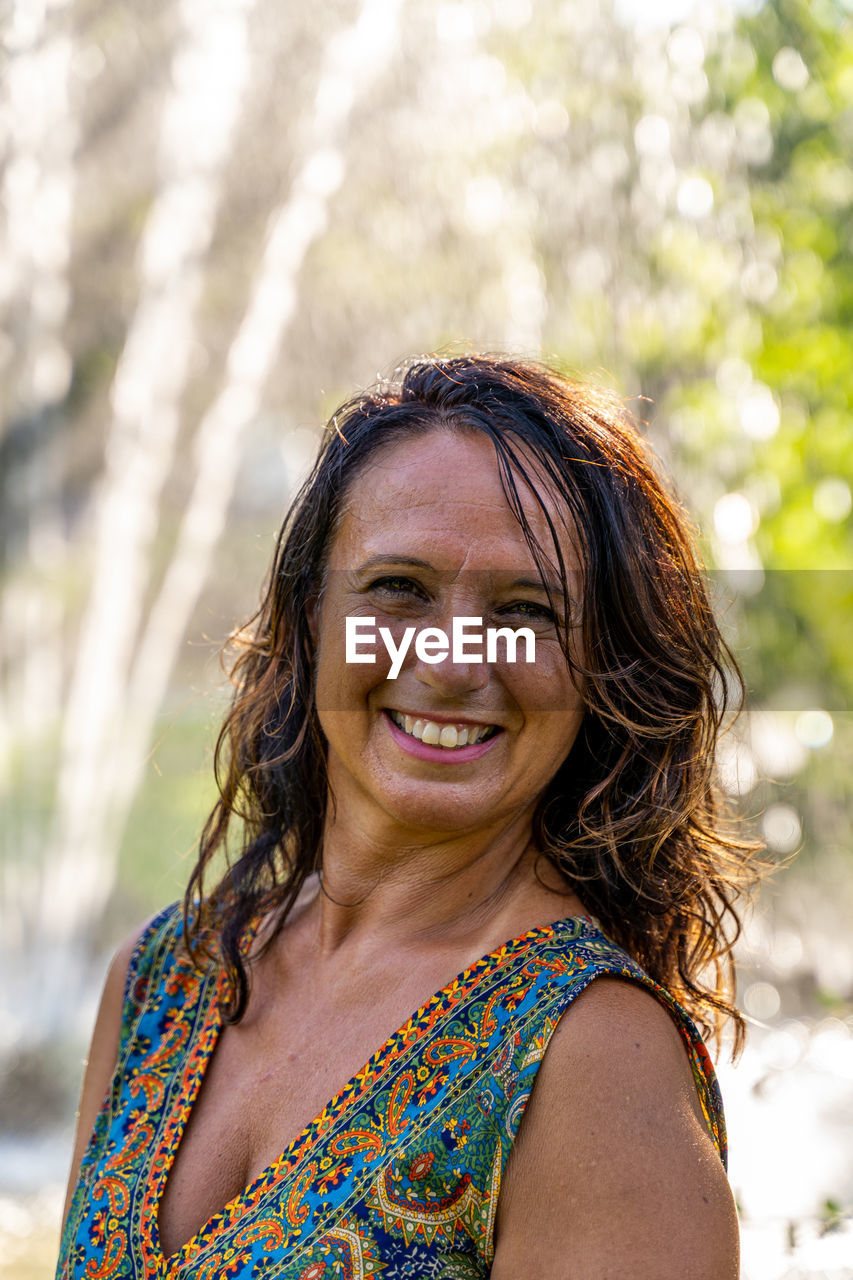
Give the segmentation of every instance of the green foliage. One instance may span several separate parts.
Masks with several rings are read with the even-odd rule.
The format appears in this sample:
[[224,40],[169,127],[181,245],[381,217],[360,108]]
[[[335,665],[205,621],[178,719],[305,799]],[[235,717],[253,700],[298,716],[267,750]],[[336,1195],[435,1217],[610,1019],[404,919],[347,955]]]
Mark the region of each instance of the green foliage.
[[[853,151],[853,24],[841,1],[816,4],[803,0],[774,0],[741,24],[740,34],[753,51],[736,76],[719,63],[710,66],[711,106],[736,118],[744,103],[765,106],[772,148],[765,163],[754,166],[748,189],[757,245],[770,246],[767,295],[749,305],[760,326],[760,340],[748,357],[754,375],[775,393],[780,409],[779,432],[755,442],[752,463],[740,480],[748,486],[751,471],[766,467],[779,483],[770,509],[763,511],[755,542],[766,566],[809,571],[853,568],[853,526],[844,511],[843,486],[853,482],[853,255],[853,171],[849,162]],[[815,618],[804,577],[797,579],[803,590],[800,612]],[[847,662],[838,661],[838,674],[853,691],[853,675]],[[818,625],[833,628],[834,611],[826,608]],[[831,635],[826,638],[830,648],[840,648]]]
[[845,1213],[842,1203],[834,1198],[828,1197],[821,1207],[821,1221],[820,1234],[824,1235],[841,1230],[845,1220],[850,1217],[849,1211]]
[[[853,171],[853,22],[841,0],[770,0],[755,15],[741,20],[734,36],[738,57],[728,57],[725,45],[707,63],[710,90],[707,109],[766,134],[766,146],[746,147],[749,212],[754,228],[740,280],[742,309],[749,317],[752,343],[727,351],[746,362],[753,384],[717,375],[692,391],[692,410],[712,422],[728,421],[738,444],[730,450],[726,489],[744,494],[753,506],[755,524],[750,547],[766,571],[763,590],[741,600],[740,653],[754,704],[782,708],[825,707],[835,717],[835,738],[782,790],[803,816],[806,851],[812,858],[829,846],[849,851],[853,835],[847,801],[850,752],[849,713],[853,692],[850,628],[853,621],[853,524],[849,515],[853,483]],[[772,392],[779,422],[750,423],[743,412],[746,399],[756,387]],[[727,547],[714,543],[717,563],[725,563]]]

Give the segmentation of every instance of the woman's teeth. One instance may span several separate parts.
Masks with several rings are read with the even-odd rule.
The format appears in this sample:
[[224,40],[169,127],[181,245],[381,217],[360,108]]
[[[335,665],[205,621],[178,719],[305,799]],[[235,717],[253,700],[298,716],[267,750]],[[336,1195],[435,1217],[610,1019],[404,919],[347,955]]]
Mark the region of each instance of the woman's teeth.
[[396,725],[409,735],[426,744],[453,749],[480,742],[491,733],[494,727],[489,725],[469,725],[461,727],[436,722],[391,711],[389,714]]

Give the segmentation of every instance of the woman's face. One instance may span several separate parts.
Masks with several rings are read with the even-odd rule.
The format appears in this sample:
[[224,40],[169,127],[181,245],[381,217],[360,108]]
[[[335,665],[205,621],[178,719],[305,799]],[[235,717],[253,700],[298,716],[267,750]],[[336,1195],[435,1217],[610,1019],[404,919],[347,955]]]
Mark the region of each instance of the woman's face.
[[[502,824],[529,812],[575,742],[584,706],[558,639],[558,626],[533,556],[501,488],[493,445],[486,436],[434,430],[383,449],[352,484],[329,556],[326,586],[311,619],[316,646],[317,711],[328,742],[328,773],[340,820],[364,815],[364,805],[414,833],[451,836]],[[454,618],[483,619],[481,628],[469,624],[469,635],[490,628],[531,628],[535,637],[535,661],[525,662],[525,642],[519,642],[515,663],[508,661],[505,642],[498,640],[497,662],[453,661],[453,653],[434,663],[417,654],[413,636],[395,679],[390,677],[393,662],[378,629],[386,627],[397,650],[407,629],[439,628],[452,638]],[[581,574],[567,516],[545,495],[570,575],[569,592],[575,599]],[[546,554],[553,541],[534,495],[518,476],[516,481],[531,529]],[[375,633],[375,643],[359,642],[358,653],[375,655],[375,662],[346,662],[347,619],[358,621],[360,637]],[[561,601],[560,578],[553,567],[554,600]],[[485,644],[468,642],[465,653],[485,652]]]

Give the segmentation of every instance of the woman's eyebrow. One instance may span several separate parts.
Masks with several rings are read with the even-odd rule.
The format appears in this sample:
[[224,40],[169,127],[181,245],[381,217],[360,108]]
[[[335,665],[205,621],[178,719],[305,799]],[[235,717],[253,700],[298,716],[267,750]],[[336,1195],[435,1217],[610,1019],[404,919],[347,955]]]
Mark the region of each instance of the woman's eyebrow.
[[367,558],[359,567],[359,571],[365,571],[378,566],[392,564],[415,568],[432,570],[433,566],[428,562],[418,558],[400,555],[395,553],[378,553]]
[[561,581],[552,579],[544,580],[538,577],[523,577],[515,579],[510,585],[511,589],[525,589],[537,591],[552,595],[562,594],[564,588]]
[[[431,563],[420,558],[391,553],[377,553],[367,558],[358,568],[358,572],[365,572],[379,566],[395,565],[426,570],[434,572],[435,568]],[[510,589],[527,589],[558,596],[563,592],[563,583],[557,579],[544,580],[539,576],[522,576],[513,580],[509,585]],[[470,573],[482,572],[477,570],[470,570]]]

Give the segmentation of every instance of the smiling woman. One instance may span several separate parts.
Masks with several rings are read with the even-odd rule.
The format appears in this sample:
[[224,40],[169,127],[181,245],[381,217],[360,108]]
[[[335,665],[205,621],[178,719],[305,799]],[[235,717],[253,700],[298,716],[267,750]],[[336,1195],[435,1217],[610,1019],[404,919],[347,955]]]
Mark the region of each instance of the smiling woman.
[[[734,903],[750,876],[751,848],[724,829],[713,764],[731,663],[718,633],[682,512],[654,472],[639,435],[616,399],[528,362],[471,357],[413,362],[396,383],[341,408],[281,532],[266,594],[235,666],[236,696],[218,744],[220,799],[206,826],[185,902],[158,915],[119,952],[108,978],[84,1084],[59,1276],[259,1277],[536,1278],[734,1280],[738,1273],[736,1220],[725,1177],[723,1108],[702,1038],[730,1014],[728,948],[739,923]],[[383,636],[372,662],[347,650],[358,625]],[[486,650],[470,643],[473,624],[504,639]],[[510,635],[533,639],[533,661],[518,661]],[[209,886],[214,860],[226,850],[228,870]]]

